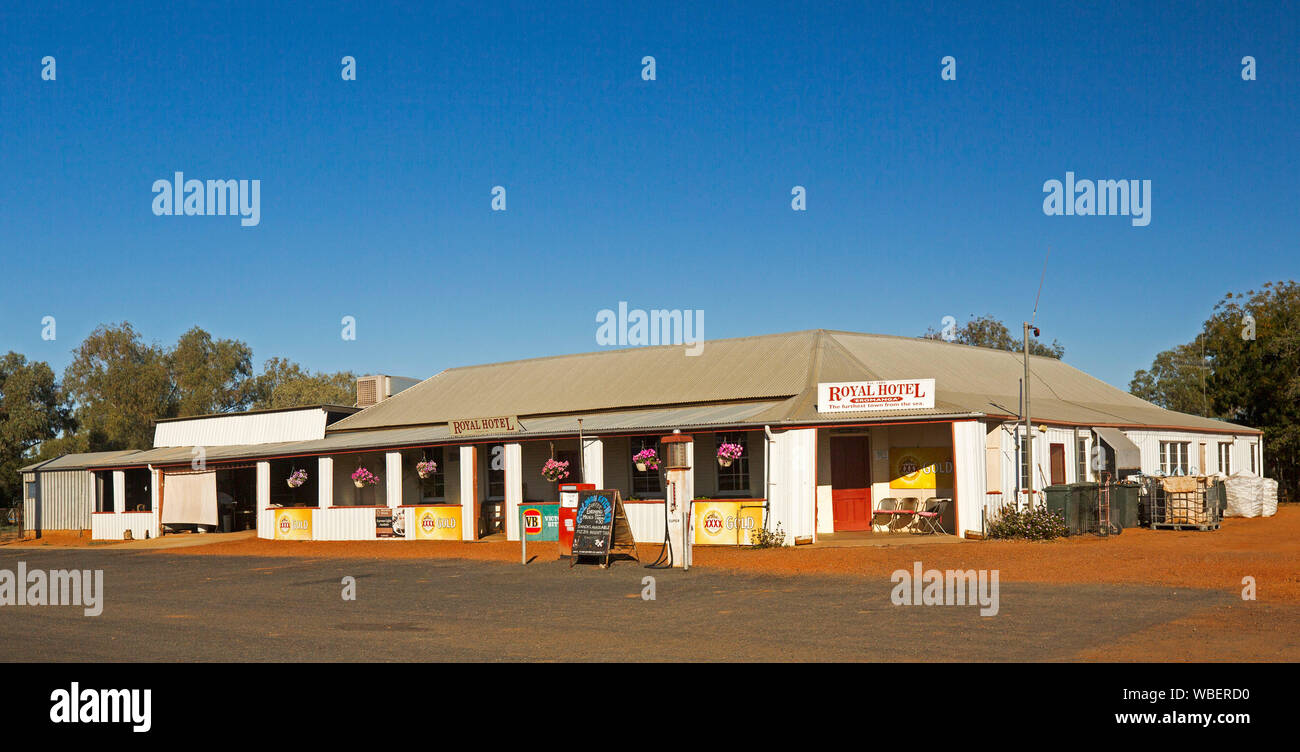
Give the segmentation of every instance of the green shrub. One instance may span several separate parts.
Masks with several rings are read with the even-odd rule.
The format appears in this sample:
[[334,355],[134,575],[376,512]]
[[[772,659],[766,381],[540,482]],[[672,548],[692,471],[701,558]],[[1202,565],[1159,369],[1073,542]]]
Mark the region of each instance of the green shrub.
[[988,538],[995,539],[1049,540],[1065,536],[1067,531],[1064,520],[1047,510],[1044,504],[1035,508],[1023,511],[1018,510],[1013,507],[1007,507],[1002,510],[1000,517],[993,522],[988,531]]
[[785,533],[781,528],[779,522],[775,530],[769,530],[766,528],[759,528],[753,531],[751,535],[751,548],[765,548],[780,547],[784,545],[785,537]]

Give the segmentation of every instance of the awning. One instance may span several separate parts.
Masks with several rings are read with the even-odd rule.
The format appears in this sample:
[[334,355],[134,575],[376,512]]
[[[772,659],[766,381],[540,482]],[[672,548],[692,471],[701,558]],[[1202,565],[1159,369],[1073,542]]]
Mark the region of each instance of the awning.
[[1093,431],[1115,452],[1115,466],[1117,473],[1123,470],[1141,470],[1141,456],[1140,449],[1119,429],[1107,427],[1094,427]]

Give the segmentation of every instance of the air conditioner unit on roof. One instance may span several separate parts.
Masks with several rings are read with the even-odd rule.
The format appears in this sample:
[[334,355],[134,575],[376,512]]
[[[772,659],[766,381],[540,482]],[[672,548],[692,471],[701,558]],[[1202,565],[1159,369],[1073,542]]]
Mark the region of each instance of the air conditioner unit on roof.
[[357,397],[356,406],[364,408],[379,403],[404,390],[419,383],[419,379],[381,375],[369,375],[357,378]]

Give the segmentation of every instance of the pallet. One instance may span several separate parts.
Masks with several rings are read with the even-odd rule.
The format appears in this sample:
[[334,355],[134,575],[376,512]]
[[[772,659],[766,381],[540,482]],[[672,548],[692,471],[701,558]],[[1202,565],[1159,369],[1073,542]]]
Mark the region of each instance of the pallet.
[[1153,523],[1148,526],[1152,529],[1187,530],[1192,530],[1209,531],[1218,530],[1220,526],[1219,523],[1207,523],[1203,524],[1189,523]]

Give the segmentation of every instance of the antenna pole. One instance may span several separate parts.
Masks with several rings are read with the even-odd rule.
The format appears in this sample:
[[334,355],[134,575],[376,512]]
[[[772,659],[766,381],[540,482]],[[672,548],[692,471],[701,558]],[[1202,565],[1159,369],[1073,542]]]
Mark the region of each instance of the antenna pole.
[[1030,336],[1031,328],[1036,334],[1038,329],[1032,325],[1035,320],[1046,272],[1047,264],[1050,254],[1050,245],[1045,258],[1039,286],[1036,296],[1033,311],[1030,322],[1023,322],[1024,380],[1024,387],[1023,391],[1024,399],[1023,412],[1025,431],[1025,455],[1028,478],[1027,488],[1028,492],[1027,505],[1030,510],[1034,507],[1033,500],[1035,474],[1033,460],[1033,439],[1030,404],[1030,370],[1029,366],[1030,348]]
[[1028,491],[1027,502],[1027,508],[1033,509],[1034,476],[1033,453],[1033,438],[1030,411],[1030,382],[1029,359],[1030,348],[1029,341],[1031,323],[1023,322],[1024,369],[1024,400],[1023,411],[1025,431],[1025,455],[1028,478],[1027,487]]
[[577,418],[579,438],[579,476],[582,483],[586,484],[585,469],[585,441],[583,435],[582,418]]
[[1036,319],[1036,314],[1045,277],[1048,259],[1050,258],[1050,245],[1045,257],[1043,270],[1040,279],[1040,284],[1036,295],[1033,313],[1031,316],[1031,325]]

